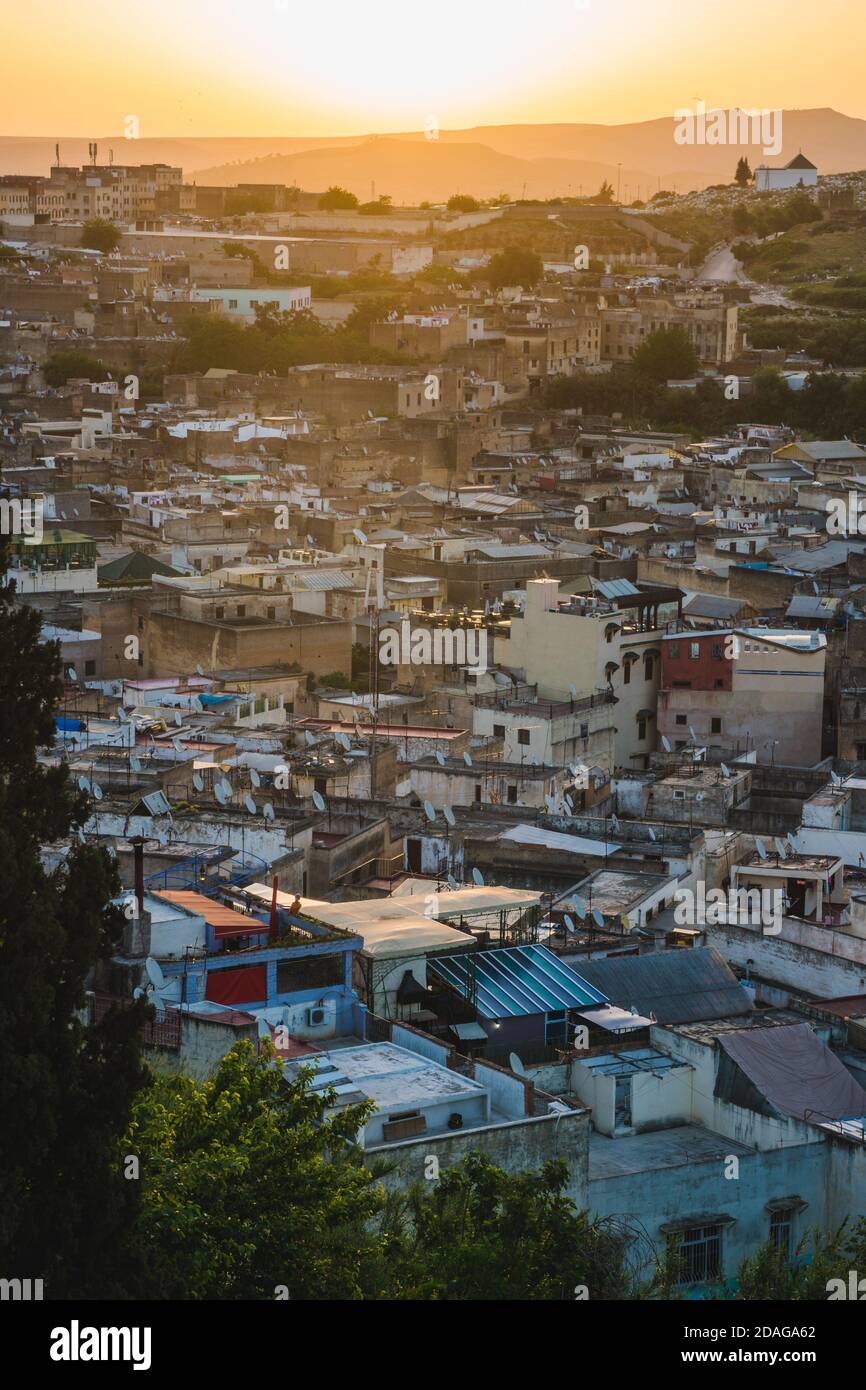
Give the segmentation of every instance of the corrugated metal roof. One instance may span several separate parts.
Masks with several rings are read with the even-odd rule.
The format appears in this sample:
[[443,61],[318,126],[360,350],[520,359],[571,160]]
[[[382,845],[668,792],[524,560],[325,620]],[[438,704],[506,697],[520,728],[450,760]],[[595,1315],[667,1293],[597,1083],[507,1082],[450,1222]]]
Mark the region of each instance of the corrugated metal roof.
[[720,954],[712,947],[663,951],[652,954],[581,962],[581,971],[588,983],[605,992],[613,1003],[627,1009],[634,1007],[644,1016],[654,1012],[657,1022],[673,1024],[744,1015],[753,1011],[752,1001]]
[[296,576],[297,586],[311,590],[331,590],[339,588],[355,588],[359,586],[351,574],[343,570],[337,570],[315,569]]
[[475,988],[475,1005],[479,1014],[489,1019],[524,1016],[561,1011],[568,1008],[583,1008],[592,1003],[607,1004],[607,998],[565,965],[544,946],[532,945],[469,953],[464,956],[428,959],[428,972],[432,971],[466,998],[472,997],[473,975]]
[[840,599],[826,596],[808,595],[794,595],[786,612],[786,617],[807,618],[815,618],[830,621],[836,615],[840,605]]
[[739,598],[731,598],[721,595],[695,592],[690,594],[683,604],[683,613],[690,616],[696,616],[709,618],[732,619],[736,617],[744,607],[745,601]]

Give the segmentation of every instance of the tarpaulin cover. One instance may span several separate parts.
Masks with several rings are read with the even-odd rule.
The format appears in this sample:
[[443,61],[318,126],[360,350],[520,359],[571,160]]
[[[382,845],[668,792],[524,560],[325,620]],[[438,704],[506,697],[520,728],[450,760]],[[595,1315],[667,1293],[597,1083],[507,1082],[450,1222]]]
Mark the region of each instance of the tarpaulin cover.
[[211,970],[207,976],[206,998],[214,1002],[227,1005],[254,1004],[266,998],[266,970],[264,965],[233,969]]
[[820,1122],[866,1115],[866,1092],[806,1023],[728,1033],[719,1037],[720,1044],[756,1087],[776,1109],[789,1116]]

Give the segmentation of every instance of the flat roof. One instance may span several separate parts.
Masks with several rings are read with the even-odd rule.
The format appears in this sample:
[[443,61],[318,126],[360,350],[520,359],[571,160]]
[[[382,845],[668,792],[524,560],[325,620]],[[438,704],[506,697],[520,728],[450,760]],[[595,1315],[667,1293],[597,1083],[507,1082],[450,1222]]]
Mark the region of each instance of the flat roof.
[[358,1095],[372,1099],[379,1110],[420,1109],[462,1097],[487,1095],[486,1088],[473,1079],[392,1043],[368,1043],[354,1047],[341,1048],[302,1059],[298,1064],[286,1063],[286,1070],[296,1070],[302,1065],[314,1069],[312,1089],[317,1092],[333,1085],[342,1104],[353,1104]]

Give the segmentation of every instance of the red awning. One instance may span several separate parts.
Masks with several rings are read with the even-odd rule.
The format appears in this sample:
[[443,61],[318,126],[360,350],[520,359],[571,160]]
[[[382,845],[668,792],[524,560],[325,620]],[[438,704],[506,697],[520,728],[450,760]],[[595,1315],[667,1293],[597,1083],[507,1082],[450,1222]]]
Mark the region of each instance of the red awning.
[[231,969],[210,970],[207,977],[206,993],[205,997],[212,1002],[233,1006],[257,1004],[266,999],[266,967],[262,965]]

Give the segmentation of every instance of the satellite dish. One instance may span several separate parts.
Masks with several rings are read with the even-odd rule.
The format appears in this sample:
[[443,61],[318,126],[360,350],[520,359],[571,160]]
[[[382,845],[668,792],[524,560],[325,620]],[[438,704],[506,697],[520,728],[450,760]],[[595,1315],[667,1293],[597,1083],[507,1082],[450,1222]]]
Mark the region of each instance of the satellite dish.
[[476,886],[484,886],[484,878],[478,867],[473,867],[472,874],[473,881]]
[[228,800],[223,783],[216,783],[214,787],[214,793],[217,800],[221,806],[225,806]]
[[312,794],[312,801],[314,806],[318,811],[323,812],[326,808],[326,804],[324,799],[318,791],[314,791]]
[[527,1074],[520,1058],[516,1053],[512,1051],[509,1057],[509,1065],[511,1070],[517,1074],[523,1076]]
[[784,842],[779,837],[774,837],[774,844],[777,855],[780,859],[785,859],[787,856],[787,848]]
[[728,767],[723,761],[720,766],[723,776],[728,777],[732,776],[731,770]]
[[251,796],[247,795],[244,799],[244,804],[245,808],[250,815],[255,815],[259,813],[255,802]]
[[696,802],[701,803],[705,798],[705,792],[697,792],[696,795]]
[[272,1036],[270,1027],[266,1019],[260,1015],[257,1019],[257,1031],[259,1038],[270,1041]]
[[564,794],[564,802],[569,813],[572,813],[574,808],[572,799],[568,794]]
[[463,760],[465,765],[470,768],[473,766],[472,759],[468,752],[464,752],[463,756]]
[[547,809],[550,814],[554,814],[556,810],[556,803],[555,798],[549,795],[545,795],[545,804]]
[[796,854],[798,846],[793,836],[789,833],[786,837],[788,843],[792,849]]
[[424,814],[429,821],[435,821],[436,817],[436,812],[429,800],[425,800],[423,806]]
[[82,844],[86,843],[86,839],[83,827],[79,826],[77,830],[78,839]]
[[564,916],[565,925],[568,931],[573,933],[577,930],[573,919],[567,912]]
[[97,801],[101,801],[103,798],[103,792],[101,788],[97,783],[92,783],[92,794]]
[[315,737],[310,730],[305,730],[305,740],[308,746],[312,747],[316,745],[317,741]]
[[172,740],[172,745],[176,752],[181,753],[185,750],[179,738],[175,737]]
[[594,923],[600,928],[604,928],[604,919],[602,914],[598,908],[593,908],[591,913]]
[[250,768],[250,779],[253,786],[257,788],[261,786],[261,779],[259,773],[255,768]]
[[614,813],[611,813],[611,820],[614,831],[617,832],[619,831],[619,821],[617,817]]
[[444,755],[441,750],[437,750],[435,754],[436,759],[440,766],[445,766],[445,759]]
[[697,737],[691,725],[689,723],[688,728],[689,735],[695,744],[697,741]]
[[136,773],[141,773],[141,764],[138,758],[134,756],[130,756],[130,766],[132,771]]
[[192,784],[195,790],[200,793],[204,790],[204,781],[202,777],[199,773],[194,773],[192,780]]
[[648,832],[650,838],[654,843],[657,839],[656,833],[652,827],[648,827]]
[[163,830],[159,830],[156,837],[160,846],[166,846],[169,842],[168,836]]
[[263,814],[265,819],[271,822],[275,820],[275,812],[272,803],[268,802],[263,805]]
[[577,696],[577,692],[576,687],[572,684],[569,688],[569,694],[571,699],[575,699]]
[[159,964],[152,956],[148,956],[145,961],[145,968],[148,978],[155,989],[163,989],[167,983],[166,978]]
[[442,808],[444,817],[448,826],[453,828],[456,824],[456,819],[450,806],[447,805]]
[[344,733],[338,733],[336,737],[337,742],[345,751],[349,751],[351,746],[348,736]]
[[755,844],[758,854],[761,860],[765,860],[767,857],[767,852],[764,844],[761,839],[756,837]]
[[662,735],[661,739],[663,750],[669,754],[672,750],[670,742],[666,735]]
[[453,875],[450,872],[447,876],[447,880],[449,887],[452,891],[456,891],[457,887],[457,882]]
[[202,667],[200,663],[197,663],[195,669],[196,673],[201,677],[205,675]]
[[80,790],[89,794],[91,789],[88,779],[83,775],[78,777],[78,786]]
[[124,723],[128,722],[128,717],[125,712],[122,706],[119,706],[117,710],[117,716],[120,722]]
[[183,720],[180,711],[176,711],[174,718],[175,725],[182,728]]
[[354,537],[358,542],[362,546],[367,544],[367,537],[365,533],[358,528],[354,528],[352,533]]

